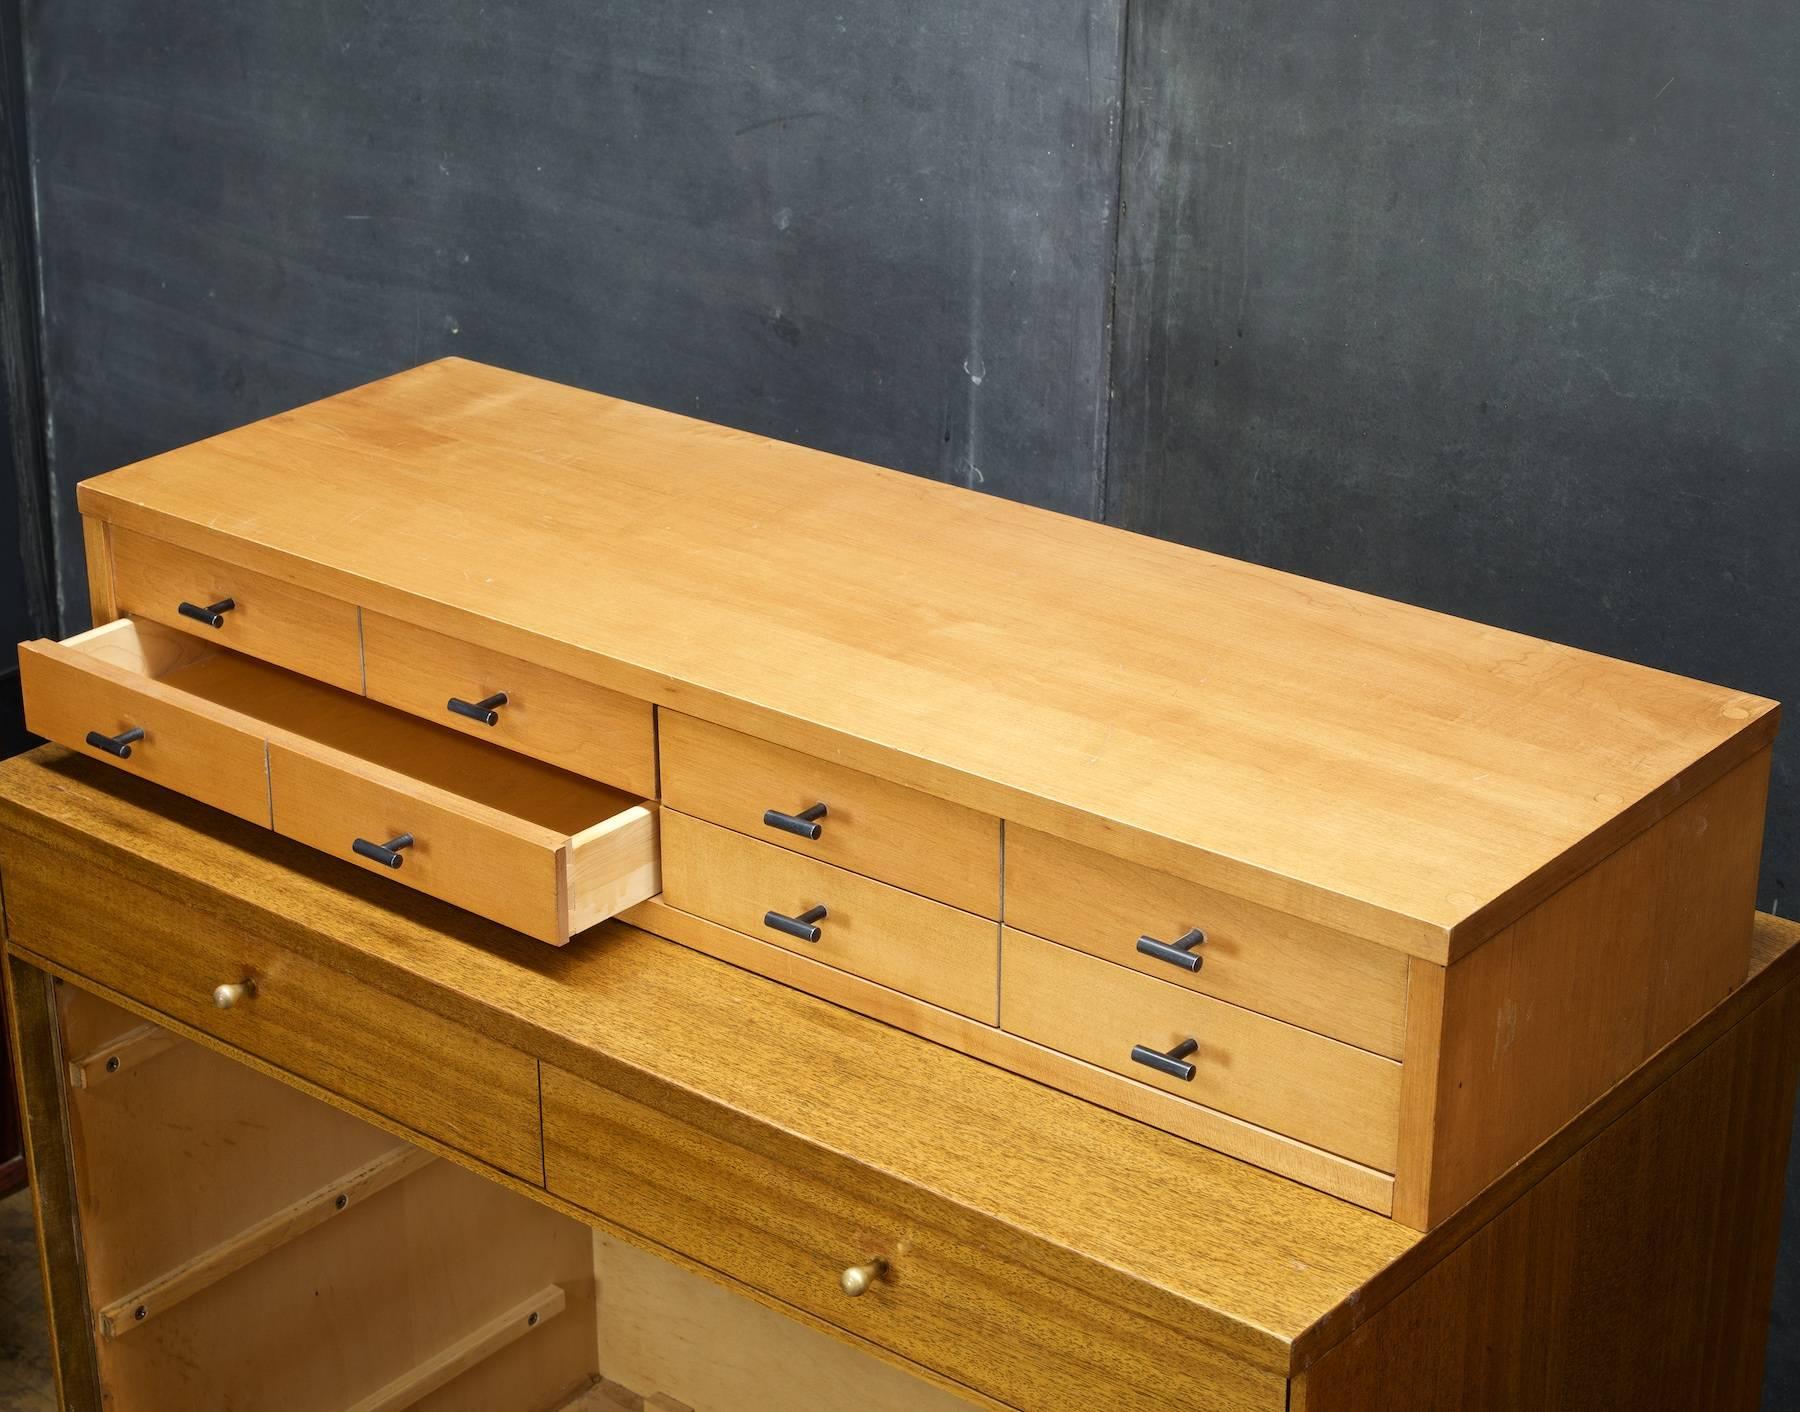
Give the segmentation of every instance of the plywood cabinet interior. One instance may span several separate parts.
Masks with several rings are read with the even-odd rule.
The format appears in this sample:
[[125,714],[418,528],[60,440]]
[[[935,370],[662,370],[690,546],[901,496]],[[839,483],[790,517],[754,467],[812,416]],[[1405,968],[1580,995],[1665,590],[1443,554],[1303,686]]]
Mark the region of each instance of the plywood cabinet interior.
[[631,1412],[645,1406],[682,1412],[774,1412],[798,1396],[857,1397],[858,1406],[948,1412],[971,1404],[679,1270],[69,984],[57,986],[75,1173],[102,1398],[116,1412],[226,1406],[248,1412]]

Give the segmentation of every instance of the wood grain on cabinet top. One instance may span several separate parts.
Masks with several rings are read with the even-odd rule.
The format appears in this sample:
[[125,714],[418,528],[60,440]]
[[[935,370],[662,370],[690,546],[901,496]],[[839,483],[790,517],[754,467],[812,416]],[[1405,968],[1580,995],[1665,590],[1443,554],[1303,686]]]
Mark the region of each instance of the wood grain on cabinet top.
[[[113,877],[157,891],[217,928],[241,927],[595,1083],[649,1096],[663,1092],[778,1131],[809,1150],[863,1165],[992,1223],[997,1243],[1023,1240],[1038,1257],[1213,1341],[1222,1352],[1265,1368],[1300,1368],[1337,1342],[1713,1038],[1800,976],[1800,925],[1759,917],[1751,978],[1710,1014],[1429,1235],[624,925],[611,922],[569,949],[552,949],[458,909],[406,891],[194,802],[53,746],[0,765],[0,868],[46,868],[95,906]],[[29,957],[38,918],[13,914],[10,944]]]
[[1442,963],[1467,950],[1771,738],[1777,708],[1764,699],[463,360],[443,360],[82,483],[83,513],[1183,876]]

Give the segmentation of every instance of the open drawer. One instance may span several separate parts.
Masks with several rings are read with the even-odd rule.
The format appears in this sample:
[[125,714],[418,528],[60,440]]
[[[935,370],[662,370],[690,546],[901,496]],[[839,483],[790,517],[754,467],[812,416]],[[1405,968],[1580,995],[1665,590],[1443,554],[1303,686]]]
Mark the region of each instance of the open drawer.
[[555,945],[659,891],[655,806],[631,795],[150,622],[126,618],[60,643],[33,641],[19,650],[27,724],[34,732]]

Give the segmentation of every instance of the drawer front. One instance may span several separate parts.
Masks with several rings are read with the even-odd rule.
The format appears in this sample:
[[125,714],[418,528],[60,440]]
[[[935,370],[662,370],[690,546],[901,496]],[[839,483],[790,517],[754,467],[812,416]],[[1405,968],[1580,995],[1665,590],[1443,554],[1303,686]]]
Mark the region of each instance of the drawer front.
[[[663,799],[670,807],[799,854],[821,860],[986,917],[999,917],[1000,835],[998,819],[867,774],[666,710],[660,712]],[[827,807],[814,840],[765,823],[767,810],[795,816],[820,803]]]
[[[1401,1057],[1406,1013],[1407,958],[1403,954],[1112,856],[1014,825],[1006,835],[1006,924],[1131,968],[1390,1057]],[[1207,939],[1190,953],[1201,963],[1196,971],[1137,951],[1140,936],[1171,943],[1195,928]]]
[[[60,886],[25,873],[19,881],[20,944],[158,1013],[170,1016],[266,1062],[534,1184],[542,1181],[535,1059],[256,936],[219,930],[186,905],[115,878],[106,878],[108,912],[130,916],[130,929],[48,920],[70,915],[65,899],[36,891]],[[216,986],[253,981],[256,991],[226,1010],[214,1004]]]
[[[826,1322],[1027,1412],[1163,1412],[1175,1407],[1274,1412],[1287,1406],[1284,1375],[1239,1362],[1197,1331],[1202,1316],[1190,1307],[1153,1307],[1155,1295],[1040,1246],[1029,1237],[908,1186],[694,1101],[676,1112],[545,1066],[543,1073],[546,1185],[559,1197]],[[889,1264],[861,1297],[846,1296],[838,1282],[847,1267],[877,1258]]]
[[[231,648],[354,692],[363,691],[360,632],[357,606],[116,527],[111,532],[114,584],[120,611],[177,628],[216,646]],[[221,614],[216,628],[179,612],[183,602],[207,608],[229,598],[234,606]]]
[[[996,1019],[998,928],[994,922],[664,808],[662,815],[663,900],[670,906],[799,953],[836,968],[992,1025]],[[797,918],[818,905],[827,909],[812,943],[765,924],[770,911]]]
[[[367,611],[362,618],[366,693],[372,698],[493,743],[641,795],[656,795],[656,753],[654,709],[650,704],[466,642]],[[449,709],[452,698],[473,706],[503,693],[506,701],[491,708],[491,722]]]
[[[453,796],[395,772],[323,751],[316,754],[291,744],[269,742],[270,789],[275,831],[411,887],[546,941],[560,943],[568,938],[565,878],[566,838],[485,806]],[[413,837],[393,867],[353,851],[357,838],[380,845],[405,835]]]
[[[41,640],[20,648],[21,683],[28,729],[46,738],[258,824],[269,824],[269,787],[262,736],[231,722],[226,714],[153,681],[142,661],[133,659],[137,641],[124,622],[105,625],[64,645]],[[100,749],[86,741],[90,731],[114,738],[138,729],[143,737],[125,745],[128,756]],[[98,650],[79,650],[83,643],[98,644]]]
[[[1009,928],[1003,940],[1001,1025],[1005,1030],[1114,1072],[1385,1172],[1395,1171],[1401,1066],[1396,1062]],[[1193,1067],[1187,1080],[1132,1059],[1135,1046],[1166,1054],[1191,1039],[1198,1047],[1182,1061]]]

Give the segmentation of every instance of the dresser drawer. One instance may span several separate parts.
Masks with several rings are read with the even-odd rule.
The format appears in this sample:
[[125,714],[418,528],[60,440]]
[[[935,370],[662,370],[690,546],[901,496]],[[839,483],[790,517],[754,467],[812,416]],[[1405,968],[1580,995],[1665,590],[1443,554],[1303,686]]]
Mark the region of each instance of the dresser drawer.
[[[114,526],[110,535],[114,588],[120,613],[157,622],[223,647],[281,665],[320,681],[358,693],[363,689],[358,606]],[[218,607],[209,622],[183,611],[183,606],[201,612]]]
[[[800,953],[825,964],[992,1025],[996,1021],[997,923],[667,809],[663,813],[663,901],[670,906]],[[825,909],[812,923],[818,939],[810,941],[772,923],[771,914],[799,920],[817,908]]]
[[[665,710],[659,712],[663,801],[670,807],[806,856],[816,858],[986,917],[1000,916],[1000,831],[998,819],[844,766]],[[819,805],[825,810],[802,835],[767,819],[771,811],[794,819]]]
[[[1385,1172],[1395,1171],[1401,1066],[1396,1062],[1015,930],[1003,930],[1001,1025],[1005,1030],[1071,1056]],[[1187,1067],[1185,1078],[1133,1058],[1137,1050],[1169,1054],[1191,1040],[1198,1047],[1178,1060]]]
[[561,789],[545,796],[507,787],[474,799],[475,790],[436,788],[402,772],[328,748],[271,740],[269,750],[271,798],[275,831],[552,944],[565,944],[570,937],[657,892],[655,809],[627,796],[608,798],[583,789]]
[[371,612],[364,612],[362,623],[366,695],[462,732],[638,794],[654,796],[657,792],[654,708],[649,704],[519,659]]
[[[19,657],[26,726],[32,732],[265,827],[270,821],[265,740],[253,723],[161,681],[211,654],[209,646],[176,633],[139,627],[130,620],[118,620],[59,643],[42,640],[21,645]],[[108,738],[112,747],[90,741],[90,735]]]
[[[1171,1408],[1285,1409],[1286,1378],[1223,1353],[1191,1304],[1121,1287],[1125,1282],[1044,1250],[1043,1243],[954,1203],[696,1101],[682,1105],[608,1089],[547,1065],[542,1072],[546,1185],[553,1194],[812,1316],[1013,1406],[1046,1412],[1167,1412]],[[876,1261],[885,1266],[859,1297],[847,1295],[841,1282],[849,1267]],[[958,1131],[947,1141],[979,1143],[984,1134]]]
[[[1402,1056],[1409,965],[1404,954],[1082,846],[1014,825],[1006,834],[1006,922],[1010,926],[1075,947],[1094,956],[1394,1058]],[[1170,944],[1197,930],[1206,939],[1188,949],[1193,969],[1172,956],[1139,950],[1140,938]]]
[[[655,806],[632,795],[495,747],[246,656],[205,646],[155,623],[122,619],[63,644],[29,643],[21,652],[31,727],[57,741],[222,807],[409,886],[555,944],[658,892]],[[124,755],[93,744],[87,731],[116,738]]]
[[[62,967],[157,1013],[187,1024],[264,1062],[535,1184],[542,1181],[536,1059],[259,936],[215,926],[190,906],[126,881],[101,875],[108,915],[129,915],[130,927],[90,924],[71,912],[49,882],[25,872],[17,881],[18,942]],[[244,986],[228,1008],[220,1008],[214,993],[220,986]]]

